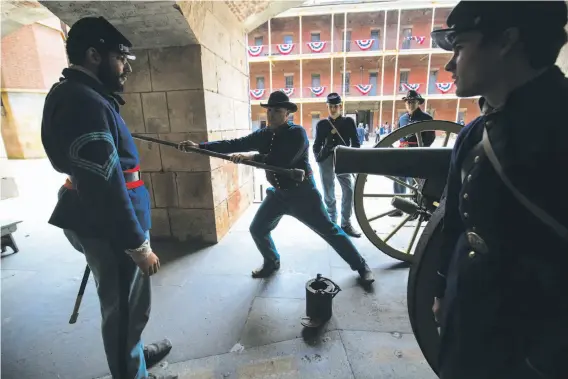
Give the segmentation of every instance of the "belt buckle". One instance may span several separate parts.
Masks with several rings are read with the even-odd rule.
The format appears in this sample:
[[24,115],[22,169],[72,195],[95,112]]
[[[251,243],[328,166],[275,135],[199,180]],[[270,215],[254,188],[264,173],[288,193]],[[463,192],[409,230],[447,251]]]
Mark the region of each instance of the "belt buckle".
[[481,236],[474,232],[468,232],[467,235],[467,239],[470,245],[474,251],[484,254],[488,254],[488,247],[486,243]]

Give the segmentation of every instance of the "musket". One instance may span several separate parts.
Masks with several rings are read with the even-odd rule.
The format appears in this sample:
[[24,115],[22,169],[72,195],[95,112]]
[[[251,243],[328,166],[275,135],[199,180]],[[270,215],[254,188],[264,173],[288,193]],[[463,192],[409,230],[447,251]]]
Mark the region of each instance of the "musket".
[[[243,160],[238,163],[274,172],[292,179],[299,182],[303,181],[305,177],[305,173],[304,170],[293,168],[295,169],[288,169],[250,160]],[[231,160],[231,155],[211,151],[195,147],[184,146],[183,151],[196,153],[222,159],[227,160]],[[132,134],[133,138],[172,147],[179,149],[179,143],[162,140],[155,138],[138,134]]]

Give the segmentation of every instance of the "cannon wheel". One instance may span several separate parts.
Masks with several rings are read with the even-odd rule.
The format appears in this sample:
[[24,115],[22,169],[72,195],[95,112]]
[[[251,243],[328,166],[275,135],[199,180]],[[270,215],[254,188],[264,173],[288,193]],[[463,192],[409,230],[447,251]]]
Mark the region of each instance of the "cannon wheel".
[[443,240],[441,235],[442,227],[442,221],[445,205],[443,201],[432,215],[416,247],[413,264],[410,268],[407,290],[407,300],[410,323],[417,342],[427,361],[435,373],[438,374],[438,354],[440,347],[440,338],[437,325],[433,317],[432,308],[436,288],[437,278],[438,261]]
[[[420,230],[424,223],[428,221],[424,216],[418,219],[410,241],[404,250],[400,250],[390,245],[389,240],[406,224],[411,220],[413,215],[404,215],[400,223],[390,232],[386,235],[380,236],[370,223],[396,212],[394,208],[379,214],[371,214],[370,210],[365,208],[365,198],[393,198],[395,193],[365,194],[365,189],[367,182],[368,174],[359,174],[356,180],[354,190],[354,206],[355,214],[362,231],[365,235],[379,250],[393,258],[407,262],[413,262],[413,248],[418,239]],[[385,137],[374,146],[376,148],[392,147],[400,138],[426,131],[432,130],[445,133],[441,146],[439,146],[438,140],[431,146],[446,147],[452,134],[456,136],[464,126],[448,121],[431,120],[412,124],[396,130]],[[420,204],[419,192],[422,184],[415,180],[410,193],[401,196],[413,199]],[[426,204],[430,209],[433,204]],[[418,140],[421,146],[421,136]],[[376,163],[380,166],[380,161]],[[405,186],[409,189],[409,184]]]

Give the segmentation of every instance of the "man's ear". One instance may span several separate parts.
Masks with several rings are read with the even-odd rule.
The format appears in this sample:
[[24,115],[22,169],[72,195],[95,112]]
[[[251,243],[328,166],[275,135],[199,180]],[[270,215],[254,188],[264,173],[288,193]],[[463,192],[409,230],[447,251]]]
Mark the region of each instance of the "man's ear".
[[518,47],[520,42],[520,32],[518,28],[508,28],[501,34],[497,41],[498,42],[501,56],[504,56],[510,53],[514,49]]
[[102,61],[102,56],[95,48],[91,47],[86,51],[86,61],[91,64],[93,65],[97,65],[98,67]]

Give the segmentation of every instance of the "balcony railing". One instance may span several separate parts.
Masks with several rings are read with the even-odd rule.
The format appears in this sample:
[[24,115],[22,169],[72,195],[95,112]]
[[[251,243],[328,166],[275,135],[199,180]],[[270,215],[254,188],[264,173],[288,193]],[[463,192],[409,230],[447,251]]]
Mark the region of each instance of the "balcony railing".
[[373,39],[347,40],[344,47],[344,39],[338,41],[334,41],[334,52],[351,52],[382,51],[382,44],[381,40]]
[[[345,98],[354,97],[358,97],[379,96],[381,90],[380,85],[365,83],[367,84],[342,85],[335,85],[334,89],[338,94],[343,95],[344,93]],[[343,93],[344,88],[345,92]]]
[[[386,49],[394,50],[396,43],[396,37],[388,36],[387,41],[376,39],[369,39],[349,40],[345,41],[342,39],[334,40],[332,49],[332,41],[304,42],[300,43],[296,42],[288,44],[257,45],[248,47],[248,53],[250,57],[285,56],[304,54],[315,54],[335,52],[345,52],[350,53],[380,51]],[[398,48],[402,52],[420,49],[430,49],[430,37],[423,35],[413,35],[406,37],[401,37]]]
[[[343,86],[342,84],[333,85],[333,91],[338,93],[346,98],[355,97],[390,96],[394,95],[392,82],[384,85],[381,94],[381,85],[368,83],[362,84],[356,84]],[[422,82],[410,82],[406,83],[400,83],[397,88],[396,95],[404,95],[410,90],[415,90],[424,96],[431,95],[454,95],[456,87],[453,82],[433,82],[429,83],[428,91],[426,91],[426,83]],[[324,85],[320,86],[308,87],[301,88],[297,87],[291,88],[273,88],[273,91],[280,90],[287,94],[289,98],[320,98],[324,99],[332,90],[329,86]],[[270,89],[250,89],[250,100],[267,100],[270,94]]]

